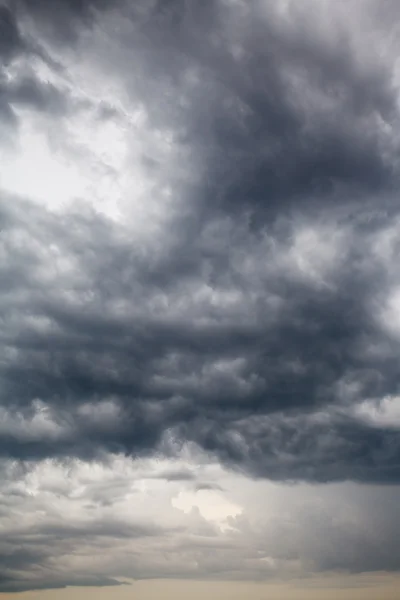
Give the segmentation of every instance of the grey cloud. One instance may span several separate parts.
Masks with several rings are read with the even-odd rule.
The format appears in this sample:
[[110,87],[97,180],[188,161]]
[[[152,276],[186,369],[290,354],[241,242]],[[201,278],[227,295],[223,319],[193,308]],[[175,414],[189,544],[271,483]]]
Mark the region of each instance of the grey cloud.
[[[329,39],[319,32],[321,13],[311,20],[292,5],[287,18],[281,18],[271,2],[264,14],[260,3],[194,3],[125,5],[115,56],[104,40],[114,22],[104,13],[96,13],[101,25],[95,54],[100,70],[119,81],[135,105],[144,106],[152,127],[171,130],[188,180],[171,175],[172,196],[181,200],[182,209],[154,239],[154,245],[141,247],[116,224],[92,211],[54,213],[3,193],[1,200],[1,375],[5,426],[0,433],[0,454],[26,460],[71,456],[92,459],[106,451],[142,455],[174,451],[186,441],[194,442],[229,465],[262,477],[324,481],[348,479],[389,483],[399,481],[399,432],[355,420],[351,408],[358,403],[399,392],[398,335],[384,327],[380,315],[400,279],[396,267],[397,236],[390,256],[381,260],[377,246],[399,216],[394,191],[397,180],[397,97],[391,56],[371,61],[367,45],[354,38],[333,23]],[[102,2],[20,3],[21,11],[63,33],[63,43],[78,55],[86,48],[76,35]],[[62,96],[52,87],[27,78],[6,92],[49,115],[64,110]],[[7,32],[3,53],[11,58],[20,38],[10,12],[2,12]],[[155,157],[143,158],[156,180],[166,167]]]
[[301,479],[323,483],[333,481],[350,479],[354,481],[388,484],[398,481],[399,475],[398,457],[400,449],[399,432],[383,428],[379,429],[346,419],[324,418],[317,420],[311,415],[302,417],[289,418],[269,417],[263,421],[254,418],[242,421],[231,426],[206,423],[198,426],[196,441],[209,451],[216,453],[223,462],[240,468],[246,472],[250,471],[254,476],[293,481]]
[[[393,501],[397,496],[398,492],[396,488],[368,488],[343,489],[346,505],[350,505],[349,498],[356,499],[357,518],[346,515],[339,516],[328,506],[303,507],[297,516],[299,527],[289,525],[285,531],[285,526],[275,532],[277,548],[281,547],[284,555],[303,556],[304,560],[311,560],[319,571],[337,571],[357,573],[382,571],[387,572],[399,570],[397,534],[399,525],[398,519],[388,516],[393,514]],[[279,542],[279,536],[285,536],[290,530],[293,544],[286,545]]]
[[[68,218],[62,225],[39,209],[31,208],[24,226],[26,234],[46,247],[62,246],[72,260],[79,256],[79,276],[86,284],[70,303],[64,294],[76,281],[65,281],[65,287],[44,287],[39,275],[43,268],[39,252],[32,254],[30,245],[16,249],[12,237],[21,226],[18,208],[4,213],[3,238],[8,257],[2,277],[8,281],[2,309],[8,323],[3,329],[3,375],[7,424],[2,432],[0,448],[3,455],[31,459],[70,455],[92,458],[103,449],[137,454],[169,451],[168,434],[179,440],[192,440],[230,464],[267,477],[296,479],[389,481],[398,479],[399,432],[365,425],[348,412],[353,403],[395,393],[398,384],[397,341],[388,336],[370,312],[380,285],[388,285],[367,249],[370,238],[353,226],[350,231],[368,269],[363,276],[352,244],[344,249],[344,261],[330,278],[331,289],[307,279],[293,279],[290,271],[276,270],[267,246],[256,247],[273,266],[264,283],[260,263],[254,276],[243,273],[234,288],[240,299],[231,308],[198,303],[187,293],[204,285],[200,273],[193,272],[191,278],[170,270],[168,291],[149,285],[150,270],[133,259],[128,247],[95,215]],[[135,296],[135,311],[116,317],[112,308],[114,299]],[[223,298],[226,289],[231,291],[230,272],[215,272],[213,290]],[[160,298],[167,297],[169,308],[156,314],[145,308]],[[177,319],[172,309],[176,298],[187,297],[186,307]],[[52,424],[47,432],[39,425],[40,413]],[[89,304],[83,300],[87,289],[96,291]],[[206,316],[210,324],[196,325],[198,318]],[[244,261],[247,246],[239,247],[239,257]],[[270,295],[278,301],[279,310],[273,310]],[[204,259],[200,252],[196,259],[200,270]],[[383,348],[378,355],[368,351],[375,346]],[[355,392],[346,394],[346,384],[355,386]],[[326,415],[324,420],[313,417],[315,411]],[[338,403],[341,413],[337,416],[331,409]],[[101,412],[108,401],[112,412]],[[118,271],[111,267],[110,261],[118,265]]]
[[[0,592],[19,592],[27,590],[58,588],[69,586],[93,586],[120,585],[119,581],[109,577],[103,577],[94,569],[79,567],[75,573],[68,566],[68,558],[78,547],[85,556],[96,555],[100,549],[104,552],[109,552],[109,549],[128,542],[157,539],[173,534],[175,530],[141,522],[135,525],[102,516],[101,520],[90,520],[90,506],[88,506],[84,522],[76,523],[71,519],[61,518],[50,508],[46,519],[41,523],[36,523],[34,527],[22,527],[18,523],[9,525],[11,510],[5,519],[0,548],[1,567],[0,574]],[[53,499],[57,504],[57,496]],[[32,500],[25,498],[28,503]],[[59,567],[55,568],[56,563]]]
[[[230,4],[193,2],[189,5],[163,5],[162,18],[147,20],[144,32],[135,44],[136,29],[128,30],[121,40],[143,58],[144,66],[139,64],[133,84],[142,91],[144,101],[155,119],[171,119],[185,144],[193,151],[194,146],[203,157],[207,172],[207,184],[201,192],[214,210],[252,212],[256,223],[264,223],[265,214],[279,207],[319,200],[325,202],[338,185],[347,187],[352,195],[390,188],[394,185],[391,149],[393,137],[383,131],[397,123],[396,94],[392,78],[392,64],[360,63],[350,39],[333,27],[326,41],[308,18],[309,2],[298,8],[291,5],[288,21],[278,18],[273,3]],[[154,83],[145,79],[148,72],[155,73]],[[165,99],[161,107],[155,100],[161,93]],[[128,59],[129,49],[120,59]]]
[[25,532],[25,535],[35,535],[46,540],[46,546],[50,542],[55,542],[60,539],[99,538],[107,537],[116,538],[127,538],[132,539],[156,535],[162,533],[162,529],[154,526],[145,524],[129,525],[123,521],[119,522],[116,520],[107,522],[103,518],[100,522],[87,523],[83,526],[77,526],[72,523],[64,526],[57,524],[51,524]]
[[55,580],[51,579],[43,579],[21,581],[21,578],[15,578],[8,576],[6,572],[5,574],[0,574],[0,590],[4,593],[17,593],[50,589],[61,589],[69,587],[105,587],[123,585],[118,581],[107,577],[79,578],[69,577],[63,581],[59,579]]
[[[282,577],[303,574],[343,571],[355,573],[398,570],[399,524],[397,514],[399,487],[372,486],[349,484],[276,486],[270,483],[219,473],[226,492],[216,494],[242,506],[242,514],[226,519],[231,528],[222,532],[215,524],[205,520],[198,511],[184,512],[175,510],[169,501],[179,489],[173,481],[132,496],[131,487],[143,467],[128,459],[118,467],[117,461],[99,469],[99,462],[91,467],[78,461],[65,461],[57,471],[53,462],[25,466],[25,474],[21,473],[21,464],[0,462],[4,468],[1,486],[0,502],[9,507],[0,542],[0,557],[2,561],[2,591],[18,591],[68,585],[96,585],[96,581],[129,579],[168,578],[214,580],[246,580],[264,581]],[[114,484],[122,474],[126,484],[125,495],[114,489]],[[65,483],[64,494],[59,495],[53,481]],[[26,494],[11,498],[9,492],[14,489],[25,490]],[[112,507],[97,501],[99,495],[114,502]],[[109,483],[99,493],[98,482]],[[149,524],[146,515],[151,514],[154,524]],[[153,461],[153,469],[158,470],[157,461]],[[72,562],[77,555],[80,562]]]
[[20,35],[16,20],[13,14],[7,6],[0,5],[0,93],[0,118],[2,123],[15,125],[16,121],[16,117],[7,100],[4,96],[3,85],[4,76],[2,71],[4,66],[8,65],[11,60],[22,51],[24,44],[23,40]]
[[3,85],[2,94],[3,98],[5,115],[9,121],[18,122],[13,109],[14,106],[21,107],[29,107],[49,115],[60,116],[64,115],[68,109],[68,98],[52,84],[40,82],[32,76],[20,78],[16,83]]
[[[17,127],[19,120],[13,108],[23,106],[60,117],[71,111],[73,103],[66,90],[58,89],[53,83],[42,81],[30,67],[29,58],[39,59],[57,72],[63,69],[58,61],[49,54],[40,35],[45,38],[54,34],[58,40],[65,37],[70,42],[92,23],[91,15],[94,7],[99,8],[107,6],[108,2],[97,1],[87,2],[60,1],[50,2],[40,0],[32,2],[18,1],[14,3],[6,3],[0,7],[0,116],[3,126]],[[27,65],[26,72],[9,79],[7,70],[23,57]],[[27,17],[32,18],[40,28],[31,32],[26,22]]]
[[195,479],[194,473],[189,470],[182,469],[180,470],[176,470],[164,471],[154,476],[158,479],[164,479],[169,482],[174,482],[174,481],[178,482],[183,481],[191,481]]
[[213,482],[212,483],[208,482],[201,482],[197,484],[196,483],[195,490],[198,491],[204,491],[202,490],[209,491],[224,491],[222,487],[218,484]]
[[0,5],[0,54],[1,60],[6,63],[12,59],[16,53],[20,52],[24,46],[24,44],[17,23],[15,16],[11,10],[5,5]]
[[256,518],[253,511],[235,518],[232,523],[242,537],[253,540],[250,546],[255,555],[270,557],[279,563],[296,564],[299,560],[314,572],[328,572],[357,573],[398,571],[399,567],[397,541],[399,522],[395,515],[394,504],[398,498],[398,487],[362,486],[347,483],[338,485],[322,486],[314,486],[308,490],[300,489],[296,486],[286,490],[286,494],[277,505],[274,513],[269,509],[264,517],[260,504],[260,514]]
[[53,39],[57,39],[59,43],[70,43],[76,40],[84,27],[91,26],[96,19],[96,11],[118,4],[109,0],[56,0],[52,1],[48,0],[18,0],[17,5],[18,13],[22,16],[27,15],[32,18],[38,27],[38,31],[42,34],[50,35]]

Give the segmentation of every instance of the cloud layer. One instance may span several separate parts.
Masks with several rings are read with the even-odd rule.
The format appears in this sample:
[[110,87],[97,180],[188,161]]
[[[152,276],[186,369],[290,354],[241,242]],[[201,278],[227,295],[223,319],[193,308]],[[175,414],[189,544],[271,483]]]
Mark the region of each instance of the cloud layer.
[[399,570],[399,525],[395,517],[399,499],[399,488],[380,487],[370,488],[341,484],[319,487],[298,485],[294,494],[291,487],[234,476],[196,454],[176,462],[112,458],[106,463],[97,462],[90,464],[77,460],[59,462],[43,461],[30,470],[11,464],[2,469],[1,502],[2,526],[0,591],[81,586],[113,586],[133,578],[137,580],[162,578],[208,580],[275,581],[284,578],[302,577],[311,582],[315,573],[346,571],[352,573]]

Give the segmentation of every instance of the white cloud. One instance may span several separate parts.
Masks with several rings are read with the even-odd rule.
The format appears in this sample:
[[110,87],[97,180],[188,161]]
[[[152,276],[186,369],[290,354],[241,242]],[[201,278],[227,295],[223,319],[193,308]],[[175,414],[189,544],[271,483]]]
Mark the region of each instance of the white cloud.
[[400,430],[400,396],[389,396],[379,400],[363,402],[356,407],[354,411],[357,417],[377,427],[385,427]]
[[186,513],[191,512],[194,506],[199,510],[200,514],[208,521],[214,522],[219,526],[222,531],[232,528],[229,522],[229,517],[235,517],[241,514],[242,508],[228,501],[224,495],[219,492],[211,490],[199,490],[194,492],[181,492],[171,500],[172,505]]

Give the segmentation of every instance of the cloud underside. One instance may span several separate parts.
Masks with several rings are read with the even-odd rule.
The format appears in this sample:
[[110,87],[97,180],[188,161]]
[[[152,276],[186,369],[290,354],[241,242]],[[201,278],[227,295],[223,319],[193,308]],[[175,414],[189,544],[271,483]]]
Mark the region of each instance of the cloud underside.
[[[60,2],[65,20],[46,3],[34,2],[13,13],[3,6],[3,127],[11,129],[8,152],[18,155],[14,137],[20,132],[22,153],[37,132],[47,132],[55,149],[93,182],[99,171],[107,190],[88,187],[92,202],[56,204],[65,182],[50,173],[35,173],[36,145],[19,168],[34,170],[22,197],[11,168],[2,197],[1,222],[2,266],[2,423],[0,451],[4,456],[34,460],[54,456],[96,457],[102,450],[138,454],[175,451],[185,440],[194,442],[227,463],[257,475],[281,479],[398,481],[399,436],[396,428],[360,418],[356,407],[396,398],[398,383],[398,217],[396,205],[397,91],[390,51],[380,62],[351,21],[346,29],[340,11],[332,12],[332,24],[325,23],[327,9],[317,10],[314,21],[306,18],[313,2],[284,10],[269,3],[141,4],[135,8]],[[75,118],[77,125],[91,121],[92,131],[115,127],[123,137],[123,158],[94,156],[96,139],[85,147],[70,134]],[[81,87],[84,74],[110,76],[111,97],[90,95]],[[360,16],[378,45],[388,25],[363,10]],[[119,208],[120,219],[98,211],[108,192]],[[47,204],[29,201],[36,188],[50,193]],[[86,58],[82,72],[73,69],[74,48]],[[52,59],[55,32],[60,36],[56,58]],[[110,37],[114,27],[121,37]]]
[[[0,454],[3,466],[21,461],[28,473],[49,464],[97,464],[109,460],[181,459],[188,450],[237,474],[261,480],[398,484],[400,477],[400,301],[398,177],[398,43],[393,26],[400,14],[397,3],[388,1],[384,12],[374,0],[343,3],[250,1],[136,2],[22,1],[0,4],[0,324]],[[22,590],[21,572],[31,561],[29,546],[22,556],[12,543],[0,553],[2,591]],[[360,561],[349,570],[398,570],[398,564],[374,549],[362,556],[358,542],[348,541]],[[172,485],[191,486],[200,494],[219,491],[218,484],[178,470],[162,476]],[[79,585],[111,585],[132,574],[127,567],[107,578],[98,564],[90,577],[75,575]],[[108,522],[103,513],[89,530],[77,525],[68,535],[84,541],[89,556],[92,542],[111,535],[95,528]],[[236,516],[236,528],[242,533],[224,575],[234,578],[250,526]],[[71,582],[70,570],[50,581],[37,567],[32,576],[39,587],[61,587]],[[134,539],[157,539],[167,531],[136,524],[124,532]],[[36,531],[34,554],[62,533],[45,524]],[[140,567],[151,575],[186,575],[153,559]],[[211,577],[212,565],[197,554],[185,573]],[[317,570],[344,568],[338,557],[325,553]],[[274,559],[298,564],[295,549]],[[112,526],[123,556],[123,533],[113,520]],[[306,560],[317,561],[316,541]],[[258,571],[248,557],[248,574]],[[264,568],[275,570],[266,553]]]

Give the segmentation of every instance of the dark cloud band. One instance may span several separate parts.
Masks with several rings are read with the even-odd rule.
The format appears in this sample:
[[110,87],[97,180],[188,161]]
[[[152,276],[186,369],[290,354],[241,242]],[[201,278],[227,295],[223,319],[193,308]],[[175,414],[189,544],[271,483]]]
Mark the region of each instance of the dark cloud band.
[[[393,254],[383,263],[375,244],[397,218],[397,204],[391,200],[397,179],[396,151],[397,99],[391,60],[376,65],[358,58],[367,49],[337,27],[326,44],[301,10],[293,8],[284,19],[271,3],[192,3],[141,3],[141,8],[124,8],[132,23],[120,40],[123,58],[136,56],[137,75],[122,58],[115,66],[139,103],[144,103],[153,127],[170,127],[185,167],[185,157],[191,155],[201,176],[189,184],[179,182],[173,190],[181,208],[150,250],[140,248],[121,234],[122,229],[94,213],[55,215],[3,194],[1,222],[3,292],[0,300],[2,356],[0,366],[5,427],[0,434],[0,452],[5,456],[31,460],[73,455],[91,459],[103,450],[136,454],[170,451],[169,439],[194,441],[226,462],[255,474],[280,479],[398,481],[399,432],[356,421],[352,406],[398,393],[398,338],[385,327],[377,307],[394,292],[397,274]],[[54,28],[63,28],[63,43],[73,49],[85,27],[101,20],[105,2],[20,3],[18,14],[1,8],[2,52],[6,71],[17,54],[30,52],[17,23],[34,18],[53,27],[46,44],[54,43]],[[71,98],[53,86],[25,76],[15,82],[4,82],[4,115],[18,122],[16,107],[23,105],[56,119],[66,117],[74,107]],[[53,424],[45,434],[36,421],[44,412]],[[147,165],[157,178],[164,165],[147,157]],[[56,266],[61,255],[74,266],[66,273]],[[105,405],[112,409],[112,418],[101,416]],[[315,413],[327,415],[321,424]]]

